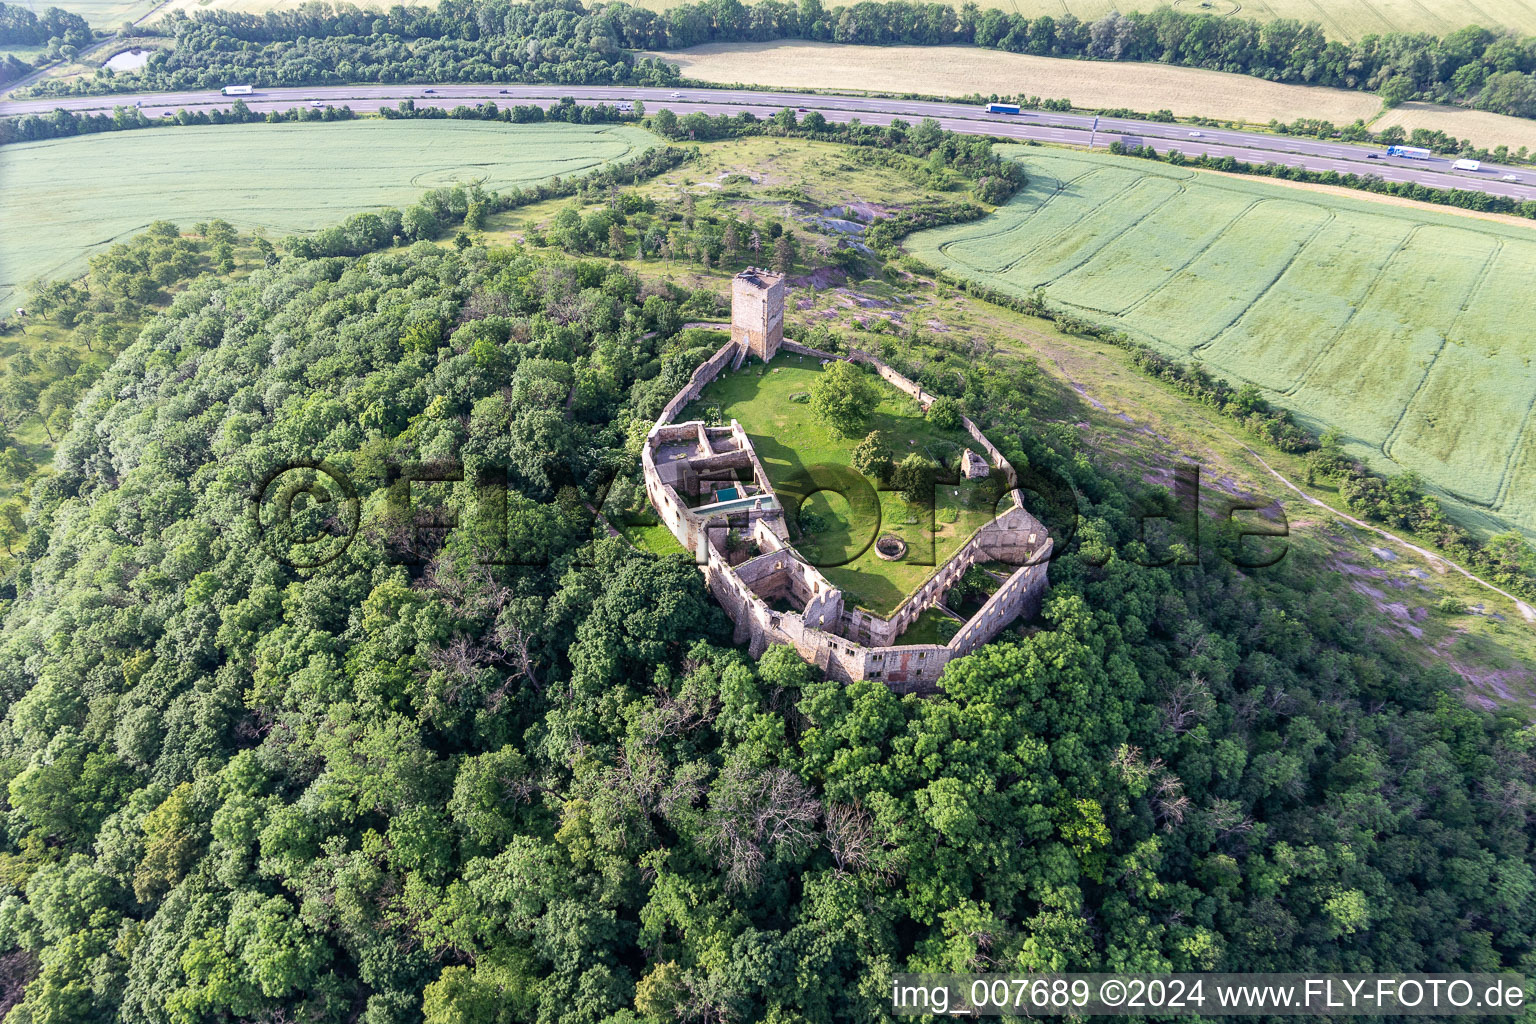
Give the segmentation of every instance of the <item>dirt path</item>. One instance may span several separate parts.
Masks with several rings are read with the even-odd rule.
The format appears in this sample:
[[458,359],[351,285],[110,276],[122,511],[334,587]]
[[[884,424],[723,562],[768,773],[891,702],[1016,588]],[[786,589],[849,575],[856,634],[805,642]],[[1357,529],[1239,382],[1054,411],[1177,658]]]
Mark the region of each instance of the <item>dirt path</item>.
[[1258,453],[1228,433],[1228,436],[1237,443],[1274,477],[1308,503],[1325,510],[1358,527],[1368,530],[1425,559],[1433,566],[1444,566],[1511,601],[1527,622],[1536,622],[1536,611],[1521,599],[1483,579],[1441,555],[1414,544],[1386,530],[1338,510],[1307,493],[1274,468]]

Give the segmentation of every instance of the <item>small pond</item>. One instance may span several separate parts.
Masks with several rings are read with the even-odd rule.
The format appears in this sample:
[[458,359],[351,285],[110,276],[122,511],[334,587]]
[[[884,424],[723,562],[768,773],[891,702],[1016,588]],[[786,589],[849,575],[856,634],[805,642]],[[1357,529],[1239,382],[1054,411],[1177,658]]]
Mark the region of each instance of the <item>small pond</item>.
[[129,72],[138,70],[145,66],[153,51],[147,48],[141,49],[136,48],[117,53],[106,61],[104,66],[118,73]]

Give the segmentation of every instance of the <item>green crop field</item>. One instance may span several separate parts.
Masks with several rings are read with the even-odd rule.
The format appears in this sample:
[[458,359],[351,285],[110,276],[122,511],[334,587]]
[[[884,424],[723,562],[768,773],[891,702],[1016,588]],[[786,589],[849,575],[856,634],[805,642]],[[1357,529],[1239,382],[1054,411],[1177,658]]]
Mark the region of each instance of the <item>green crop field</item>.
[[48,7],[57,7],[85,18],[94,29],[115,30],[125,22],[137,22],[154,12],[158,15],[157,8],[162,7],[162,0],[47,0],[24,0],[23,5],[39,12]]
[[[878,515],[873,503],[823,490],[809,496],[803,506],[824,524],[796,542],[800,553],[846,594],[847,602],[887,616],[978,528],[1002,510],[1000,488],[990,479],[938,488],[933,510],[911,506],[897,492],[878,492]],[[822,371],[814,358],[783,354],[766,369],[758,363],[718,378],[678,418],[728,423],[735,418],[747,432],[776,490],[782,493],[810,467],[826,464],[852,467],[851,451],[863,437],[846,440],[831,437],[805,404],[794,401],[790,396],[809,393]],[[955,465],[963,448],[976,446],[965,432],[940,430],[926,420],[916,402],[871,374],[883,397],[868,426],[885,433],[898,460],[914,450],[947,465]],[[880,560],[871,546],[876,535],[889,532],[901,537],[909,548],[899,561]]]
[[1020,297],[1041,289],[1052,303],[1116,328],[1177,358],[1196,359],[1233,383],[1252,382],[1315,428],[1338,426],[1350,451],[1385,472],[1415,471],[1472,526],[1496,528],[1511,525],[1536,535],[1536,427],[1529,422],[1536,391],[1528,324],[1521,301],[1536,270],[1536,231],[1524,227],[1230,178],[1127,158],[1013,147],[1030,171],[1029,186],[991,218],[911,235],[907,246],[920,258]]
[[88,256],[162,218],[184,225],[220,216],[242,230],[264,229],[274,236],[325,226],[364,209],[408,204],[429,188],[477,181],[492,189],[531,183],[554,175],[571,176],[642,151],[658,140],[634,126],[517,125],[452,120],[363,121],[156,128],[7,146],[0,150],[0,235],[0,309],[10,309],[28,281],[82,273]]

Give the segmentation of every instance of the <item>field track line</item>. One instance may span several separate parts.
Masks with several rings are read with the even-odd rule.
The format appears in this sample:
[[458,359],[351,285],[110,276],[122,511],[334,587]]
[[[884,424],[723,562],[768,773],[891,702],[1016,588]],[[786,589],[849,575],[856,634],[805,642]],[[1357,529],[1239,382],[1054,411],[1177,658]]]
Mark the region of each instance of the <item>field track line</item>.
[[1355,34],[1347,31],[1339,22],[1335,21],[1324,6],[1316,0],[1305,0],[1313,9],[1317,11],[1321,22],[1331,25],[1338,34],[1337,38],[1348,39],[1354,39],[1359,37]]
[[[1045,238],[1039,239],[1028,249],[1010,262],[1004,263],[996,273],[1004,273],[1011,270],[1041,248],[1071,231],[1075,225],[1067,225]],[[1054,193],[1031,212],[1031,218],[1066,193],[1067,188],[1092,175],[1096,171],[1091,170],[1070,179]],[[1115,192],[1105,203],[1118,200],[1141,183],[1145,178],[1133,177],[1127,184]],[[979,237],[992,238],[1022,228],[1027,220],[1020,223]]]
[[[1227,334],[1236,329],[1253,309],[1276,284],[1287,275],[1297,259],[1326,227],[1332,223],[1335,217],[1331,216],[1322,222],[1309,238],[1299,246],[1272,281],[1254,299],[1242,313],[1210,338],[1191,349],[1191,354],[1207,350],[1216,344]],[[1250,211],[1245,210],[1243,215]]]
[[[1370,0],[1357,0],[1362,9],[1368,12],[1379,20],[1384,27],[1385,32],[1391,33],[1399,30],[1398,26],[1380,12]],[[1417,4],[1417,0],[1413,1]]]
[[1050,285],[1079,269],[1101,254],[1104,250],[1151,217],[1175,199],[1185,194],[1187,190],[1182,183],[1176,183],[1176,190],[1164,199],[1145,211],[1138,217],[1101,241],[1094,249],[1075,264],[1048,281],[1042,282],[1041,286]]
[[[1382,442],[1381,451],[1385,457],[1392,459],[1391,450],[1403,425],[1407,421],[1409,412],[1421,394],[1429,376],[1449,341],[1462,317],[1469,309],[1473,301],[1491,273],[1493,267],[1505,244],[1502,239],[1497,239],[1494,247],[1486,258],[1477,275],[1469,285],[1463,301],[1447,329],[1442,335],[1440,344],[1432,356],[1410,398],[1405,404],[1393,426]],[[1484,502],[1470,500],[1459,493],[1457,497],[1471,504],[1488,507]]]
[[[937,248],[942,255],[949,256],[949,247],[962,243],[1000,238],[1025,227],[1034,216],[1065,193],[1069,187],[1094,172],[1090,170],[1073,178],[1065,180],[1053,175],[1047,175],[1046,180],[1054,181],[1055,185],[1050,194],[1039,202],[1026,214],[1013,223],[1005,225],[995,230],[968,235],[962,238],[951,239],[940,244]],[[975,264],[966,264],[976,269]]]
[[1536,394],[1528,405],[1523,417],[1520,429],[1517,433],[1515,441],[1506,456],[1505,466],[1495,498],[1489,507],[1491,511],[1499,512],[1503,508],[1508,499],[1511,482],[1521,460],[1522,453],[1525,449],[1524,442],[1530,430],[1534,412],[1536,412]]
[[1511,601],[1527,622],[1536,622],[1536,610],[1517,597],[1472,573],[1444,556],[1414,544],[1388,531],[1336,509],[1307,493],[1274,468],[1256,451],[1226,431],[1222,431],[1255,459],[1273,476],[1311,505],[1324,509],[1344,520],[1383,537],[1427,560],[1432,567],[1443,566],[1452,570]]
[[1519,7],[1524,10],[1527,15],[1531,16],[1533,20],[1536,20],[1536,9],[1534,9],[1524,0],[1506,0],[1511,4]]
[[1319,363],[1332,349],[1358,313],[1366,307],[1394,261],[1425,224],[1414,224],[1382,264],[1358,302],[1352,305],[1350,312],[1335,331],[1332,337],[1298,374],[1296,382],[1280,394],[1288,398],[1294,396],[1299,389],[1305,386],[1307,379]]
[[1501,19],[1490,18],[1487,13],[1483,10],[1472,0],[1462,0],[1465,6],[1476,12],[1480,19],[1480,24],[1490,28],[1500,27],[1503,24]]
[[1438,26],[1438,34],[1448,34],[1452,29],[1441,16],[1435,13],[1420,0],[1411,0],[1414,6],[1424,14],[1430,23]]
[[1299,254],[1309,246],[1324,229],[1336,219],[1336,213],[1331,209],[1326,209],[1326,214],[1302,242],[1298,244],[1290,255],[1273,275],[1245,305],[1243,309],[1217,330],[1210,339],[1187,350],[1191,356],[1213,344],[1215,339],[1229,330],[1244,317],[1252,306],[1258,302],[1273,288],[1289,269]]
[[1251,201],[1249,205],[1234,215],[1207,243],[1196,250],[1178,267],[1166,275],[1163,280],[1114,315],[1119,316],[1127,315],[1158,294],[1214,246],[1220,242],[1233,227],[1258,205],[1269,200],[1262,197]]
[[[997,273],[1004,274],[1010,272],[1043,248],[1054,243],[1079,227],[1080,223],[1065,226],[1045,239],[1039,240],[1036,244],[1013,260],[1003,265]],[[1134,180],[1110,198],[1100,203],[1090,216],[1123,197],[1128,193],[1155,179],[1149,177],[1141,177]],[[1179,183],[1178,187],[1181,192],[1184,187]]]

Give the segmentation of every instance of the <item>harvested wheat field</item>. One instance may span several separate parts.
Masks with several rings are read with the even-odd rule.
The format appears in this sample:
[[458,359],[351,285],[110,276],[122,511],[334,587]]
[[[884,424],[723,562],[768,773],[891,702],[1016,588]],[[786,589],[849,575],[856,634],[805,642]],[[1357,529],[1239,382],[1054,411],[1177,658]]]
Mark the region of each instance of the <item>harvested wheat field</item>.
[[1370,125],[1374,131],[1392,125],[1400,125],[1409,130],[1420,128],[1443,131],[1460,139],[1468,139],[1478,147],[1491,148],[1504,144],[1515,150],[1522,146],[1536,151],[1536,120],[1430,103],[1406,103],[1385,113]]
[[1279,84],[1247,76],[1147,63],[1083,61],[1031,56],[966,46],[865,46],[798,41],[770,43],[710,44],[685,50],[648,54],[679,64],[685,77],[713,83],[910,93],[957,97],[973,94],[1030,94],[1050,98],[1067,98],[1082,108],[1170,109],[1179,116],[1202,116],[1262,123],[1308,116],[1344,124],[1374,116],[1381,107],[1375,96],[1354,91]]

